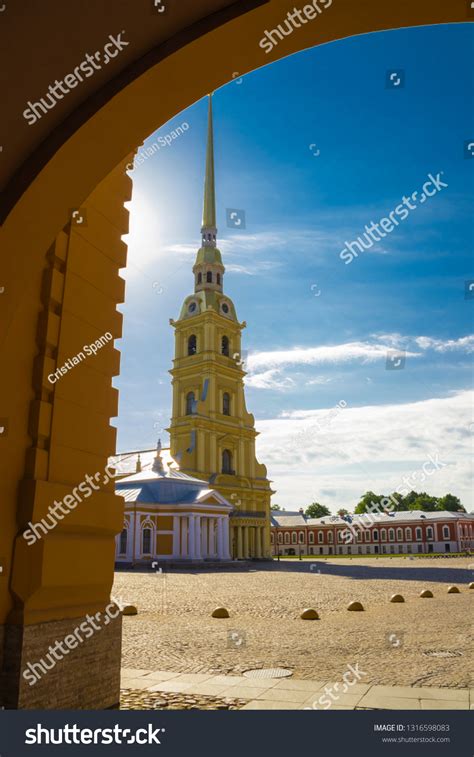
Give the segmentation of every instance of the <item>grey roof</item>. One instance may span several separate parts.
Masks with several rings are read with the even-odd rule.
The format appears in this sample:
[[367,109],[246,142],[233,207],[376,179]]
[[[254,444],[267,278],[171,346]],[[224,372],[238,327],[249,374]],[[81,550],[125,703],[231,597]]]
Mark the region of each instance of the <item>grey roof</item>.
[[419,510],[396,512],[392,514],[376,512],[349,516],[350,520],[343,519],[337,515],[325,516],[321,518],[306,518],[298,512],[280,514],[278,510],[272,512],[272,526],[292,527],[308,525],[313,526],[348,526],[352,523],[360,523],[367,527],[370,523],[387,524],[425,520],[431,521],[436,520],[466,519],[470,521],[474,519],[474,514],[470,513],[443,511],[426,512]]
[[[136,473],[117,479],[115,485],[116,493],[124,497],[126,502],[170,504],[180,504],[184,505],[197,504],[209,495],[213,495],[219,504],[234,509],[232,505],[217,491],[209,487],[208,482],[188,475],[180,471],[175,462],[171,461],[175,467],[164,465],[163,451],[160,447],[159,454],[156,450],[139,453],[143,463],[142,454],[146,456],[146,469]],[[131,453],[130,456],[121,456],[122,460],[126,459],[129,466],[136,466],[138,453]]]
[[284,527],[287,526],[302,526],[306,525],[306,520],[303,515],[299,512],[275,511],[271,511],[271,525],[274,526]]

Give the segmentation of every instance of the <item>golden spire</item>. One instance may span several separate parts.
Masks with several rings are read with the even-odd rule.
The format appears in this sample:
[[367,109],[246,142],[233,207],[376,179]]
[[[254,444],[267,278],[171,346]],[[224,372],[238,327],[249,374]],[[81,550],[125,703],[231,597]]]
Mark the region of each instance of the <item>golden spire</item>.
[[206,167],[204,187],[204,196],[202,226],[203,244],[206,246],[215,246],[216,242],[216,218],[215,195],[214,151],[213,121],[212,102],[212,94],[210,94],[208,103],[208,128],[206,158]]

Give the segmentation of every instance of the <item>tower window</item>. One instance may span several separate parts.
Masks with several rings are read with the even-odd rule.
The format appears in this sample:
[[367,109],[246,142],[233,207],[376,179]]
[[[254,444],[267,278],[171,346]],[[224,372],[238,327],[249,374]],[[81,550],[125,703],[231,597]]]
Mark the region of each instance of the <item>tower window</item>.
[[222,473],[233,474],[232,465],[232,453],[227,449],[225,449],[222,454]]
[[194,392],[189,392],[186,396],[186,415],[190,415],[195,414],[195,411],[196,405]]
[[206,279],[207,283],[212,283],[212,272],[210,271],[208,271],[206,275]]
[[197,342],[196,337],[195,335],[191,335],[188,339],[188,355],[192,355],[196,354],[197,348]]
[[229,356],[229,340],[227,336],[222,336],[221,348],[222,355]]
[[199,272],[197,278],[197,283],[200,284],[202,283],[202,274],[203,273]]
[[221,283],[221,276],[218,272],[216,276],[217,285],[220,285]]
[[226,391],[223,395],[223,414],[229,416],[231,415],[230,409],[231,403],[230,396]]
[[127,542],[128,532],[126,528],[124,528],[121,533],[120,538],[120,544],[119,551],[120,555],[126,555],[127,551]]

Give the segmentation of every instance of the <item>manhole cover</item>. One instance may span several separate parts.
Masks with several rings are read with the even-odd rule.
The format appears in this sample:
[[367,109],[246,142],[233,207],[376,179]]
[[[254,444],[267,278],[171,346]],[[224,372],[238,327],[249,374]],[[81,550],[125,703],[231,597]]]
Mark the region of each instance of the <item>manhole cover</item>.
[[436,651],[429,651],[422,653],[426,656],[444,658],[449,658],[463,656],[463,653],[459,651],[449,650],[440,650]]
[[246,671],[242,674],[246,677],[251,678],[282,678],[292,676],[292,671],[287,669],[279,668],[271,668],[269,669],[255,669]]

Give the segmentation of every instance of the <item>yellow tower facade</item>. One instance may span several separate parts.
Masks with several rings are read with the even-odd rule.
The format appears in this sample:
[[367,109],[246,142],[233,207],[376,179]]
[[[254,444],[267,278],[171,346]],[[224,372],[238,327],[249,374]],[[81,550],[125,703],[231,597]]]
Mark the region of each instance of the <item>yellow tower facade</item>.
[[172,369],[173,405],[170,432],[171,455],[178,460],[182,471],[208,481],[211,487],[218,490],[234,507],[230,522],[230,553],[234,559],[270,558],[270,498],[272,493],[265,466],[257,461],[255,451],[256,430],[254,416],[246,411],[241,336],[246,322],[239,322],[233,302],[223,291],[225,269],[217,243],[215,196],[212,100],[209,96],[209,115],[201,247],[198,251],[193,269],[195,291],[185,299],[178,319],[169,321],[175,330],[175,356]]

